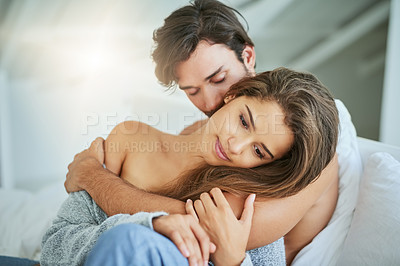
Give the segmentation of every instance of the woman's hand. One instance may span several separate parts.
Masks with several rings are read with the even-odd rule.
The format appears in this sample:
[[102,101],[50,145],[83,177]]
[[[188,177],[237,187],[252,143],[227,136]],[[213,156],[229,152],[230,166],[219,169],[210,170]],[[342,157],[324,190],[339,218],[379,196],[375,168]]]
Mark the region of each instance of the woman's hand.
[[193,216],[198,217],[201,225],[210,237],[212,242],[216,244],[217,248],[215,252],[212,256],[212,260],[215,265],[240,265],[244,258],[251,227],[254,210],[253,204],[255,199],[255,194],[249,195],[245,201],[243,211],[239,220],[235,216],[228,202],[220,189],[214,188],[208,193],[204,193],[200,196],[200,200],[196,200],[193,209],[193,204],[189,199],[186,204],[186,211]]
[[161,216],[153,219],[153,227],[155,231],[169,238],[175,244],[182,254],[184,256],[188,258],[189,264],[190,266],[201,265],[208,265],[209,254],[215,252],[216,246],[210,242],[210,239],[207,234],[195,218],[191,215],[172,214],[172,215]]

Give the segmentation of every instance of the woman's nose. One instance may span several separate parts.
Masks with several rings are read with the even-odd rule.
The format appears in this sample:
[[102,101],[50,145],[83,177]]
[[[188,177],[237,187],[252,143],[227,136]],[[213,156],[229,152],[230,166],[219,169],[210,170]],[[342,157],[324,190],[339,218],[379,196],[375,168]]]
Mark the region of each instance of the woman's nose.
[[239,136],[233,136],[228,139],[228,144],[229,152],[232,154],[238,155],[242,153],[247,145],[249,144],[249,140],[243,137]]

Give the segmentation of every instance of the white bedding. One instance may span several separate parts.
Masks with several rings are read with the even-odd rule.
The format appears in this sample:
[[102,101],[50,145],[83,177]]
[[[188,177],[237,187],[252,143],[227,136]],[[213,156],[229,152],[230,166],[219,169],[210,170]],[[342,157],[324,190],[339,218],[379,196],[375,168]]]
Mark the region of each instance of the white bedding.
[[47,186],[41,190],[35,193],[13,189],[0,189],[0,255],[28,258],[38,260],[40,256],[40,246],[42,237],[54,218],[61,204],[67,197],[63,184],[64,180],[60,178],[59,182]]
[[359,151],[357,138],[355,129],[351,121],[351,117],[346,108],[341,101],[335,101],[339,111],[340,119],[340,127],[339,144],[337,148],[339,167],[339,197],[335,211],[327,227],[316,236],[311,243],[301,250],[295,258],[292,265],[336,265],[342,250],[344,242],[351,224],[354,210],[356,206],[360,179],[362,172],[362,163]]

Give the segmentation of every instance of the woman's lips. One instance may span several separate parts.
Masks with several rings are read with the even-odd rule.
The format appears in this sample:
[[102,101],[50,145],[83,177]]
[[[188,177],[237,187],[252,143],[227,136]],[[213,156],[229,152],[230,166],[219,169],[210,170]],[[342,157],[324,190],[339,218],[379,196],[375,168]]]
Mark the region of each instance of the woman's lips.
[[218,138],[217,139],[215,145],[215,149],[217,156],[221,159],[226,161],[230,161],[228,157],[224,151],[222,146]]

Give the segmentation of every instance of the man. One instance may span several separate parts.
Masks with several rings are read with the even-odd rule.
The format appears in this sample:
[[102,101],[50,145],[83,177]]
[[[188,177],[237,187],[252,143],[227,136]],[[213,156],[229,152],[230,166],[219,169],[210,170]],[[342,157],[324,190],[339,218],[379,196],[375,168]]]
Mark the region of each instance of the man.
[[[255,53],[253,44],[235,15],[234,10],[216,1],[195,1],[194,3],[177,10],[165,19],[165,24],[153,34],[156,47],[153,53],[153,58],[156,63],[156,77],[166,86],[178,85],[186,94],[191,102],[208,116],[222,106],[224,96],[230,86],[245,76],[255,74]],[[272,199],[256,204],[249,241],[247,248],[251,249],[271,243],[285,235],[286,261],[290,264],[297,252],[311,241],[328,223],[336,204],[336,200],[327,200],[327,195],[337,194],[338,171],[337,158],[335,158],[317,180],[302,191],[291,197],[280,199]],[[81,152],[70,165],[65,186],[68,192],[85,189],[108,215],[120,213],[154,212],[162,210],[170,213],[185,214],[185,202],[148,193],[127,184],[121,179],[104,169],[95,157],[102,157],[92,150]],[[238,217],[243,207],[243,200],[228,195],[227,198]],[[189,134],[197,127],[202,125],[200,121],[182,133]]]

